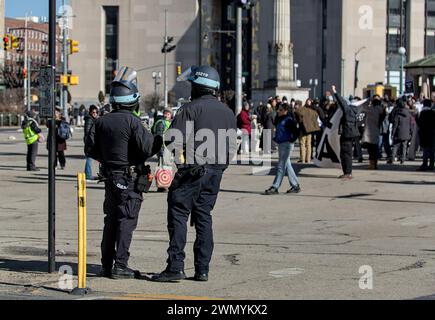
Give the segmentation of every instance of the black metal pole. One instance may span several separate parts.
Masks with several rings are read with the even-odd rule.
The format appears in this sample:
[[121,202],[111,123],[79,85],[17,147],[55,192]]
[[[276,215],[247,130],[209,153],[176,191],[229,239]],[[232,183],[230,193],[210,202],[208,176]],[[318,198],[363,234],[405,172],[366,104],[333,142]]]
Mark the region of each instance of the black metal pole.
[[[53,94],[51,100],[52,102],[53,117],[49,121],[49,146],[48,169],[48,179],[49,177],[48,186],[48,238],[48,272],[51,273],[56,270],[55,263],[55,162],[56,143],[55,138],[56,125],[55,122],[55,94]],[[49,0],[49,65],[55,69],[56,65],[56,0]],[[55,85],[54,80],[52,84],[53,88],[53,93],[56,91],[54,89]]]

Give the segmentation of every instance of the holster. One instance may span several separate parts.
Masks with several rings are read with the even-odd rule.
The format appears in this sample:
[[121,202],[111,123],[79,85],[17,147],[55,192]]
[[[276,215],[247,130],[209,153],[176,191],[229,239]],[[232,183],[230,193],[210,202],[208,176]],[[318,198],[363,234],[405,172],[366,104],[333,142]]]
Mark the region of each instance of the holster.
[[151,174],[151,169],[149,165],[141,165],[136,167],[135,168],[135,172],[137,176],[135,182],[135,191],[139,193],[148,192],[152,183],[152,179],[149,179],[149,178]]
[[169,189],[173,190],[177,189],[180,185],[185,184],[189,184],[194,182],[200,179],[205,173],[205,167],[203,166],[195,166],[195,167],[179,169],[175,175],[171,185]]

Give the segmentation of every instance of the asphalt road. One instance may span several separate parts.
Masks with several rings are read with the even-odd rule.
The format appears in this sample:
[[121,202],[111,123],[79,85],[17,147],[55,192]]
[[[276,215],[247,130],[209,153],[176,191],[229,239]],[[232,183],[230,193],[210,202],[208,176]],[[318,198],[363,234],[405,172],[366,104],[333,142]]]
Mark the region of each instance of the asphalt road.
[[[253,166],[233,166],[226,172],[214,214],[215,249],[211,266],[209,283],[199,283],[187,280],[179,283],[162,284],[146,281],[145,275],[164,270],[168,240],[166,228],[166,194],[151,192],[145,196],[137,229],[132,242],[130,265],[140,271],[144,277],[133,280],[111,280],[94,276],[99,271],[100,245],[103,223],[102,204],[104,193],[102,185],[88,184],[87,196],[88,228],[88,284],[93,293],[86,299],[360,299],[433,299],[435,291],[435,173],[421,173],[415,171],[420,163],[410,162],[402,166],[389,166],[382,164],[379,171],[367,171],[367,163],[355,164],[355,180],[345,182],[336,178],[341,173],[334,169],[322,169],[309,165],[295,165],[304,191],[297,195],[261,196],[262,192],[272,184],[273,174],[258,176],[252,174]],[[25,157],[26,147],[19,131],[1,129],[0,134],[0,207],[0,299],[75,299],[63,288],[67,282],[57,273],[47,275],[47,152],[42,144],[37,163],[43,170],[31,174],[25,170]],[[57,267],[70,266],[75,274],[77,267],[77,218],[76,173],[84,170],[82,131],[76,130],[74,137],[68,144],[66,170],[57,172],[56,231]],[[186,274],[193,277],[193,253],[194,230],[189,228],[186,263]],[[372,280],[367,282],[368,289],[361,289],[361,276],[370,275],[371,270],[373,275]],[[287,190],[288,182],[284,181],[283,191]],[[77,285],[75,275],[71,286]]]

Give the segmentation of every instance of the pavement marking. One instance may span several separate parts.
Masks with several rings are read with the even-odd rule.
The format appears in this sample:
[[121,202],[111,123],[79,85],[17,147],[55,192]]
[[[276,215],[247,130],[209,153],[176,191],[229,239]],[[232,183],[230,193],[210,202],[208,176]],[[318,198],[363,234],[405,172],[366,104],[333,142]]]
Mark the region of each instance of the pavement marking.
[[128,294],[124,295],[111,297],[107,297],[110,299],[117,300],[223,300],[225,299],[207,297],[197,296],[185,296],[181,295],[161,294]]
[[304,273],[305,270],[301,268],[285,268],[287,269],[278,270],[269,272],[269,275],[275,278],[282,278],[287,277],[292,275],[296,275]]

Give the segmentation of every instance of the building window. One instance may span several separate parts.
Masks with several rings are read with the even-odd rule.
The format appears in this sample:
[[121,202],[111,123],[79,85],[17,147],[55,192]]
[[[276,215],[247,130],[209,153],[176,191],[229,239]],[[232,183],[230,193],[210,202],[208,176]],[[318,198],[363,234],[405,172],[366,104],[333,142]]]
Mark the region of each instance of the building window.
[[425,55],[428,55],[435,54],[435,0],[426,0],[426,21],[425,48]]
[[401,47],[407,47],[407,16],[408,0],[388,0],[387,9],[388,18],[387,33],[387,71],[399,71],[401,63],[401,58],[397,50]]
[[118,22],[119,8],[118,6],[103,6],[105,13],[106,18],[105,35],[105,89],[107,94],[110,90],[110,85],[114,78],[114,71],[115,73],[118,57],[118,34],[119,26]]

